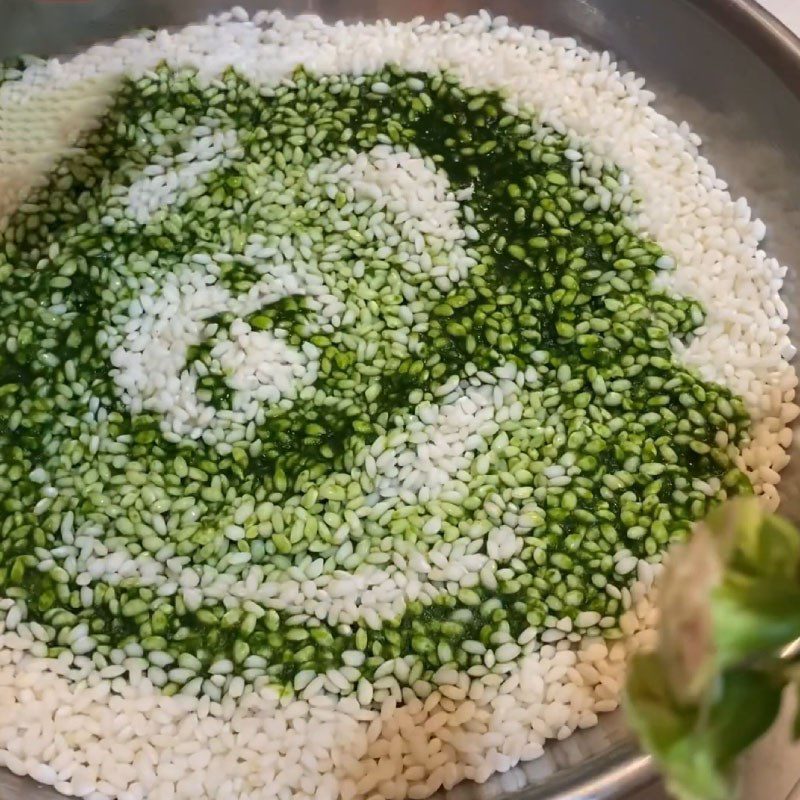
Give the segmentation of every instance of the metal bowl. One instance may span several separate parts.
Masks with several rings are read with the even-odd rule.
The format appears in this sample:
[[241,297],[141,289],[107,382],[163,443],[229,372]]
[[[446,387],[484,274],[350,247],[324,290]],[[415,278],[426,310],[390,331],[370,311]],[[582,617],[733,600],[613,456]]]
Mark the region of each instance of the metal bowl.
[[[768,251],[790,265],[800,251],[800,210],[794,176],[800,176],[800,41],[752,0],[538,0],[350,0],[249,0],[240,3],[251,10],[277,5],[290,13],[318,13],[329,19],[409,19],[419,14],[434,18],[450,11],[465,15],[483,7],[521,23],[529,23],[576,38],[589,47],[608,50],[647,79],[657,94],[657,107],[671,118],[684,119],[704,138],[706,154],[730,184],[733,195],[746,195],[755,212],[768,223]],[[649,759],[638,752],[619,713],[606,715],[595,729],[578,732],[566,741],[550,744],[543,757],[479,786],[464,783],[447,794],[447,800],[601,800],[610,798],[663,797]],[[20,53],[50,55],[74,53],[98,41],[113,38],[135,28],[181,25],[232,4],[235,0],[1,0],[0,58]],[[769,790],[763,774],[744,776],[750,783],[743,796],[755,800],[784,798],[798,775],[781,773],[780,763],[771,770]],[[59,796],[53,791],[0,769],[0,800],[56,800]],[[800,522],[800,461],[795,457],[782,482],[783,512]],[[800,283],[790,271],[784,292],[794,328],[800,308]],[[780,742],[770,745],[772,766]]]

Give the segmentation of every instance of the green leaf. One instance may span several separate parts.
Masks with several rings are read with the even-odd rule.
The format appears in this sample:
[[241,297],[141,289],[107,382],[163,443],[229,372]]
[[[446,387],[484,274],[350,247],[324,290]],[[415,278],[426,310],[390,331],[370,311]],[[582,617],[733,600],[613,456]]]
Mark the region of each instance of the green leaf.
[[750,575],[796,582],[800,557],[800,537],[792,525],[779,517],[772,515],[765,515],[757,527],[748,527],[740,524],[736,550],[731,561],[731,568]]
[[792,733],[793,738],[795,741],[800,740],[800,679],[794,683],[795,700],[798,707],[795,716]]
[[712,533],[719,556],[731,570],[749,575],[797,581],[800,564],[800,536],[791,523],[775,515],[765,514],[758,498],[737,498],[717,508],[697,527],[707,529]]
[[724,674],[720,693],[709,710],[704,735],[718,765],[723,769],[727,769],[736,757],[767,731],[777,717],[780,707],[783,685],[781,680],[766,672],[746,669],[733,669]]
[[779,649],[800,636],[800,586],[785,579],[768,580],[737,575],[729,575],[722,584],[711,592],[711,611],[713,622],[713,636],[717,652],[716,659],[718,667],[725,668],[759,656],[776,653]]
[[626,687],[627,710],[629,721],[636,730],[646,747],[657,756],[665,752],[679,740],[689,734],[694,724],[695,713],[691,706],[687,709],[680,706],[671,691],[661,659],[654,653],[636,654],[630,663]]
[[727,800],[729,793],[728,778],[717,769],[708,747],[698,746],[695,733],[699,715],[696,707],[681,707],[671,692],[661,661],[655,654],[636,655],[630,665],[625,698],[625,708],[629,722],[644,746],[653,756],[663,773],[669,789],[680,800]]
[[754,497],[738,498],[717,507],[710,512],[702,523],[714,533],[714,535],[723,539],[739,540],[749,532],[756,531],[761,523],[764,513],[760,502]]
[[681,706],[671,692],[661,660],[656,654],[634,657],[630,668],[625,704],[629,721],[647,750],[653,755],[663,772],[669,789],[680,800],[728,800],[732,795],[734,759],[769,728],[778,713],[781,696],[781,683],[765,673],[748,670],[732,670],[721,680],[714,699],[700,706]]
[[[788,657],[787,645],[800,638],[800,534],[788,523],[764,513],[756,500],[726,503],[698,527],[685,547],[674,550],[659,589],[661,621],[658,653],[635,658],[631,664],[626,692],[626,706],[631,724],[663,770],[669,789],[681,800],[728,800],[734,796],[732,789],[736,758],[771,726],[778,714],[783,687],[794,683],[800,695],[800,664]],[[794,735],[800,739],[800,711],[795,721]]]

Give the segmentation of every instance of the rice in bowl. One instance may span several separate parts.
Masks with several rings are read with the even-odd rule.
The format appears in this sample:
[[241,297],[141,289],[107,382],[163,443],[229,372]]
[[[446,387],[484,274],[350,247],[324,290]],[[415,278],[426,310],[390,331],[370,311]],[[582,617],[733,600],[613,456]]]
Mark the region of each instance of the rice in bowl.
[[640,77],[619,72],[610,57],[485,14],[430,23],[347,25],[234,10],[200,25],[121,40],[72,59],[7,70],[0,86],[2,359],[0,492],[6,513],[0,555],[4,613],[0,758],[7,767],[69,794],[94,797],[424,797],[464,779],[487,780],[616,707],[628,649],[652,644],[656,619],[648,597],[664,549],[723,497],[754,490],[773,509],[797,410],[781,287],[784,269],[758,248],[765,229],[698,153],[699,137],[658,114]]

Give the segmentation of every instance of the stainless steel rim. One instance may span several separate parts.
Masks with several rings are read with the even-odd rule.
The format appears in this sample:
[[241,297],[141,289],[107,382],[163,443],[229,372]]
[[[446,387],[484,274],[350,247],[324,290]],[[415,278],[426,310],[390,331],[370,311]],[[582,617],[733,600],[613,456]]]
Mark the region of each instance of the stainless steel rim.
[[587,761],[578,768],[574,768],[563,780],[551,777],[545,787],[530,786],[506,796],[502,800],[621,800],[636,791],[656,783],[658,776],[650,756],[641,753],[631,739],[630,743],[624,744]]
[[690,3],[708,14],[724,28],[745,44],[760,57],[796,96],[800,97],[800,38],[782,22],[755,0],[689,0]]

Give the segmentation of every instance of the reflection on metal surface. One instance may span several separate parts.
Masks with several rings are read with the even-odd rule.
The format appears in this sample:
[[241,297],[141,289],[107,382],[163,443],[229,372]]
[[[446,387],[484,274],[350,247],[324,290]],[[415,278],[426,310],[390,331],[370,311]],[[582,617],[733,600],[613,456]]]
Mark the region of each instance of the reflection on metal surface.
[[796,95],[800,95],[800,39],[785,25],[755,0],[690,0],[696,5],[715,17],[718,21],[754,51]]
[[[246,0],[241,4],[250,9],[279,6],[291,13],[315,11],[328,18],[410,18],[417,15],[440,16],[448,10],[463,14],[485,7],[521,23],[530,23],[575,37],[594,48],[609,49],[645,77],[658,96],[658,108],[673,118],[684,119],[705,138],[708,157],[729,181],[733,195],[746,194],[756,214],[768,222],[770,252],[790,266],[800,255],[800,208],[793,176],[800,175],[800,41],[752,0],[561,0],[380,0]],[[448,800],[604,800],[627,797],[637,788],[652,786],[654,775],[649,759],[639,754],[626,732],[621,713],[606,715],[596,729],[581,731],[565,741],[551,744],[541,759],[523,765],[482,785],[464,784],[447,793]],[[235,0],[103,0],[47,2],[40,0],[0,0],[0,58],[16,53],[68,54],[135,28],[180,25],[232,4]],[[54,800],[56,793],[0,769],[0,800]],[[781,484],[785,513],[800,522],[800,462],[795,457]],[[797,329],[800,289],[795,272],[789,273],[784,291],[793,329]],[[785,775],[781,791],[769,796],[748,793],[745,800],[778,800],[797,777]],[[647,800],[661,793],[647,788]],[[749,786],[763,785],[755,775]]]

